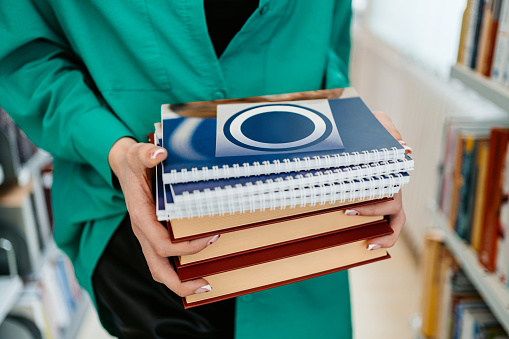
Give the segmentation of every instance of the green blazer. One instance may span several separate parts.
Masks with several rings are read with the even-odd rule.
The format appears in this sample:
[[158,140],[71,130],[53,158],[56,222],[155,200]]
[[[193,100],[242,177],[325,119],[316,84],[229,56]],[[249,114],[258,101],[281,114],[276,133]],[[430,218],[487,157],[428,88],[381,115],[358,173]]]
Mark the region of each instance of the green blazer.
[[[109,239],[127,212],[122,192],[114,187],[107,157],[110,148],[119,137],[130,136],[143,143],[160,115],[160,104],[253,96],[347,86],[350,43],[351,0],[260,0],[260,5],[233,39],[221,57],[217,58],[208,35],[202,0],[91,0],[69,1],[45,0],[0,1],[0,104],[36,144],[54,155],[53,205],[55,218],[55,238],[58,245],[71,258],[79,281],[95,302],[91,279],[96,264]],[[238,338],[350,338],[351,326],[348,280],[346,271],[237,298],[236,309],[236,334]],[[101,321],[109,328],[108,314],[100,310]]]

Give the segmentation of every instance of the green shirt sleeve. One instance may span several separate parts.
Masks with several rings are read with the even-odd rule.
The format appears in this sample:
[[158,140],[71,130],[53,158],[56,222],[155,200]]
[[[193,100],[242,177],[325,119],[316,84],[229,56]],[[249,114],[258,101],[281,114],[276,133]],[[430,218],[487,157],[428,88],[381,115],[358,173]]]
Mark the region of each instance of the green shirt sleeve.
[[344,1],[335,1],[333,13],[333,19],[331,33],[331,46],[328,55],[328,62],[325,79],[325,88],[329,89],[345,87],[349,86],[349,78],[348,74],[349,68],[350,50],[351,44],[350,29],[352,13],[352,7],[351,0]]
[[58,22],[43,5],[36,5],[29,0],[0,1],[0,34],[2,41],[0,45],[0,104],[37,145],[59,158],[91,165],[112,186],[112,177],[107,158],[110,149],[114,142],[124,136],[133,136],[129,130],[108,107],[101,99],[78,56],[71,51],[70,44],[58,28],[49,24]]

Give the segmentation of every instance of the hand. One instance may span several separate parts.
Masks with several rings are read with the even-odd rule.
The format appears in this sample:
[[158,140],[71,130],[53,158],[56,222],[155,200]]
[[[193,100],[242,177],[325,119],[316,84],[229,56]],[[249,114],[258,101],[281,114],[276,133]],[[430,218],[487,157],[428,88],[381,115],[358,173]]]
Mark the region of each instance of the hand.
[[200,279],[185,282],[181,282],[178,276],[169,262],[168,257],[197,253],[216,240],[218,236],[177,243],[171,243],[168,231],[161,223],[157,221],[151,187],[150,169],[166,158],[167,154],[165,149],[151,144],[139,143],[132,139],[126,137],[118,140],[112,147],[109,153],[108,160],[111,168],[118,179],[124,195],[134,233],[140,244],[152,276],[154,280],[165,285],[179,296],[183,297],[196,293],[207,292],[211,289],[206,280]]
[[[394,232],[393,234],[385,236],[369,239],[367,243],[368,249],[372,250],[380,248],[390,248],[396,243],[406,219],[402,204],[402,195],[401,190],[395,195],[393,200],[355,208],[355,210],[346,210],[344,214],[351,215],[378,216],[383,215],[389,217],[389,223]],[[386,114],[379,112],[374,112],[374,114],[382,124],[396,140],[400,141],[405,148],[406,153],[411,153],[411,148],[401,141],[401,135],[394,125],[392,121]]]

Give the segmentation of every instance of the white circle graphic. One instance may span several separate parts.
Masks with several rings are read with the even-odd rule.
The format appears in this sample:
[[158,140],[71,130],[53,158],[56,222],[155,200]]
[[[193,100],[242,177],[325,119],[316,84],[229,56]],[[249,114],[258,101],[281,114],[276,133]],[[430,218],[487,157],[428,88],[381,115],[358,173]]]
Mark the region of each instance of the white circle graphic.
[[[237,116],[232,122],[230,126],[230,132],[233,138],[246,145],[254,147],[269,149],[280,149],[297,147],[311,143],[320,138],[326,131],[326,124],[320,116],[309,110],[295,106],[279,105],[270,105],[251,109]],[[314,125],[314,131],[308,136],[300,140],[284,143],[266,143],[253,140],[244,135],[241,130],[241,126],[246,120],[255,115],[265,113],[273,112],[275,111],[280,111],[298,114],[308,118]]]

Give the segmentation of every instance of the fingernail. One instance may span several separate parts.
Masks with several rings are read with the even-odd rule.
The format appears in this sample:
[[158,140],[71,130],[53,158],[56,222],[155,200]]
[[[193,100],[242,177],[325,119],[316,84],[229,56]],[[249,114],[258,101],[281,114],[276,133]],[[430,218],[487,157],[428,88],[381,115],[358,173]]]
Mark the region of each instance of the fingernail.
[[370,244],[369,246],[368,244],[367,250],[370,251],[374,250],[382,248],[381,247],[381,245],[377,244]]
[[210,285],[204,285],[206,286],[202,286],[202,287],[195,290],[194,293],[197,294],[201,293],[210,292],[212,289]]
[[213,238],[212,237],[209,241],[207,245],[208,246],[212,244],[218,240],[220,236],[220,234],[217,234],[219,235],[215,235]]
[[346,209],[345,211],[345,215],[352,216],[357,216],[361,214],[358,211],[349,209]]
[[154,151],[151,151],[150,154],[150,158],[152,159],[156,159],[157,155],[162,153],[165,151],[162,149],[158,149]]
[[413,152],[412,148],[405,143],[407,142],[405,142],[401,140],[400,139],[400,144],[404,147],[405,153],[406,154],[412,154]]

